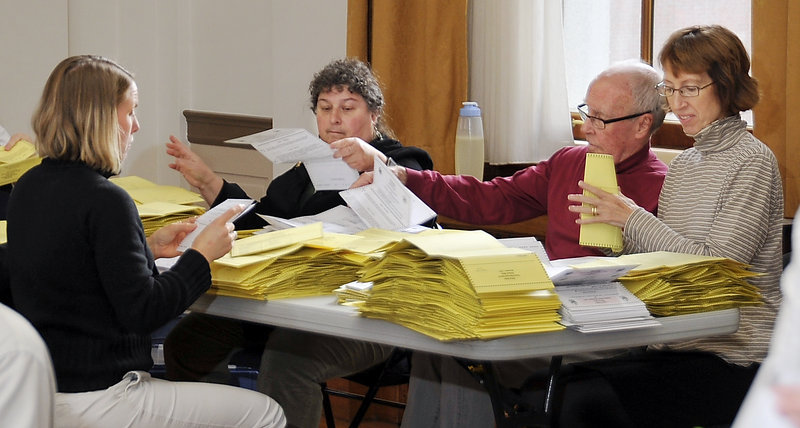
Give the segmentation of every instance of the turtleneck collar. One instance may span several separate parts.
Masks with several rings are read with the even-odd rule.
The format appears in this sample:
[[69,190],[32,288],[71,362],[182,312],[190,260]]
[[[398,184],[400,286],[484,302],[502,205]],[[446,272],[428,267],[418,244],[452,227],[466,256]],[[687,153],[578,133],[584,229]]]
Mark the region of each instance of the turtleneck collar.
[[729,138],[737,133],[747,132],[746,126],[746,122],[741,119],[739,114],[735,114],[712,122],[693,136],[695,142],[694,146],[699,152],[703,153],[716,152],[725,150],[736,144],[740,140],[737,138]]
[[645,162],[649,158],[650,154],[650,144],[648,143],[635,153],[619,163],[615,165],[615,169],[618,174],[626,171]]

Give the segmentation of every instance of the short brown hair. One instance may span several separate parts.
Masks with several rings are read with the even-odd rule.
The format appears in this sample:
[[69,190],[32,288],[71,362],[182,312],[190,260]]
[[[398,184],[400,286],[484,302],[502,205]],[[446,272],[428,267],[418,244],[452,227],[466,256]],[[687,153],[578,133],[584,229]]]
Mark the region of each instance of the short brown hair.
[[723,110],[731,114],[751,109],[759,101],[758,82],[749,75],[750,61],[747,53],[741,41],[733,32],[717,24],[709,26],[692,26],[674,32],[665,43],[659,55],[662,68],[670,67],[674,73],[678,74],[682,72],[695,73],[707,72],[714,83]]
[[112,174],[120,173],[122,162],[119,145],[119,126],[116,108],[123,100],[134,81],[132,74],[113,61],[99,56],[81,55],[67,58],[57,65],[50,75],[45,85],[40,103],[33,116],[32,126],[36,136],[36,147],[40,156],[59,160],[80,161],[97,170]]

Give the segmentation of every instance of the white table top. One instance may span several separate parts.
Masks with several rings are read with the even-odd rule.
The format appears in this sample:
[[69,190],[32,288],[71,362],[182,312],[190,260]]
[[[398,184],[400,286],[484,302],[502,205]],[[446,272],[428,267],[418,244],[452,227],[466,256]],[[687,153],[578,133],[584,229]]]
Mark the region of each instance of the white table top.
[[236,319],[385,344],[411,349],[474,360],[495,361],[561,355],[641,346],[649,344],[664,343],[700,337],[734,333],[738,329],[739,311],[735,309],[659,318],[662,325],[657,327],[629,330],[587,334],[569,330],[511,336],[497,339],[443,342],[388,321],[360,317],[354,308],[337,305],[335,295],[275,300],[269,302],[222,296],[202,295],[189,310]]

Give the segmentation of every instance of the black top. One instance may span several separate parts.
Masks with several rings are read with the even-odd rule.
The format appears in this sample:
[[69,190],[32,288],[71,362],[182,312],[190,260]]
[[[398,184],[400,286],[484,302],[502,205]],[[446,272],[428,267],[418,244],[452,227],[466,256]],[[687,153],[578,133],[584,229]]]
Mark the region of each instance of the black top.
[[108,180],[106,176],[82,163],[44,159],[41,164],[26,172],[14,187],[8,206],[8,259],[11,292],[16,309],[32,323],[42,336],[51,352],[59,392],[77,392],[104,389],[120,381],[125,373],[132,370],[148,370],[152,367],[150,333],[178,315],[211,286],[209,264],[199,252],[188,249],[170,271],[158,274],[134,202],[124,190]]
[[[339,194],[339,190],[329,190],[316,192],[305,167],[301,162],[278,177],[269,185],[265,195],[250,213],[240,218],[235,222],[237,229],[256,229],[264,227],[267,223],[256,214],[270,215],[283,218],[292,218],[300,216],[315,215],[345,203]],[[397,140],[386,138],[377,138],[369,143],[399,165],[417,170],[432,169],[433,163],[428,153],[421,149],[414,147],[405,147]],[[249,198],[246,194],[237,184],[226,181],[212,205],[215,206],[230,198],[236,198],[240,199]]]

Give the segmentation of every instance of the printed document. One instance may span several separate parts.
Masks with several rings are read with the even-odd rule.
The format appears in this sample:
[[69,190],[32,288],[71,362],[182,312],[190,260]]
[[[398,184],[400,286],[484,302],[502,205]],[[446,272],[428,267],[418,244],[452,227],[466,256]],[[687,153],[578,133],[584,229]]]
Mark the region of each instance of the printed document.
[[305,129],[299,128],[277,128],[225,141],[236,144],[250,144],[264,156],[274,163],[290,163],[303,162],[317,191],[326,190],[341,190],[346,189],[358,178],[359,174],[340,158],[336,160],[333,156],[334,150],[325,142]]
[[424,223],[435,217],[436,213],[401,183],[389,167],[375,157],[374,164],[374,177],[373,184],[340,192],[341,196],[356,213],[368,226],[378,228],[390,230],[401,230]]

